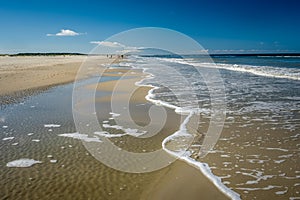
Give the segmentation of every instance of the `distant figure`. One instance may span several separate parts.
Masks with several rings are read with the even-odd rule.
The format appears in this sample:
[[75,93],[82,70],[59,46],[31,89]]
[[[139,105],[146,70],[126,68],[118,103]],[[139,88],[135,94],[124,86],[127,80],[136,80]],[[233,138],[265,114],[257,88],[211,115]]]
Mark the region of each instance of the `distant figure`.
[[110,55],[110,58],[112,58],[112,55]]
[[122,60],[124,57],[124,55],[121,55]]

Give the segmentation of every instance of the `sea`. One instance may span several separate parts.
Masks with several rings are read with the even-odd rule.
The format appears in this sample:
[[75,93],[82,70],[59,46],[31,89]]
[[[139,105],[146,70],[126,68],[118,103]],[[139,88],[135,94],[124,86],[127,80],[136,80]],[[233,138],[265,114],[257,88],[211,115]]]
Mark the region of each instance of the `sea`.
[[[282,55],[215,55],[211,56],[195,55],[178,56],[174,55],[154,55],[150,56],[133,56],[123,65],[144,70],[150,76],[137,84],[155,87],[147,97],[153,103],[175,109],[177,113],[191,117],[191,115],[199,115],[199,123],[194,127],[202,138],[191,143],[188,148],[169,150],[167,143],[173,140],[183,132],[189,134],[185,124],[181,124],[181,130],[163,141],[163,146],[166,151],[198,168],[222,190],[233,198],[252,199],[300,199],[300,93],[300,56]],[[220,110],[224,114],[221,135],[217,134],[218,130],[209,131],[211,124]],[[204,150],[200,148],[205,144],[205,137],[214,137],[214,140],[207,140],[211,143],[209,151],[202,156]],[[188,152],[179,154],[180,150]],[[235,192],[231,194],[227,189]],[[188,124],[188,119],[183,122]]]

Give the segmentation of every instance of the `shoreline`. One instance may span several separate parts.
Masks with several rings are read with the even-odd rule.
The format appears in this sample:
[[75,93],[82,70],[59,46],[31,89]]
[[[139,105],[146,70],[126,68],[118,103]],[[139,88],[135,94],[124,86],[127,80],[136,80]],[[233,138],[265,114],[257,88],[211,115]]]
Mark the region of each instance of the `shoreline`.
[[[185,191],[183,197],[188,197],[188,199],[199,199],[199,197],[207,199],[240,199],[238,194],[226,187],[210,170],[207,164],[196,161],[192,162],[186,156],[181,158],[177,158],[176,161],[165,168],[170,168],[167,173],[160,177],[144,192],[143,191],[142,199],[173,199],[182,195],[182,192]],[[179,108],[176,107],[166,106],[163,102],[158,105],[156,101],[151,99],[151,92],[158,88],[154,86],[144,85],[140,84],[145,78],[146,80],[150,73],[140,72],[140,69],[130,69],[136,73],[133,78],[121,80],[123,84],[115,90],[120,81],[110,81],[102,83],[97,86],[94,85],[86,88],[96,88],[101,91],[116,91],[118,100],[123,101],[128,98],[126,95],[117,93],[128,93],[131,87],[135,88],[132,90],[137,90],[141,89],[143,95],[137,95],[133,94],[133,102],[138,103],[143,103],[147,102],[155,106],[162,106],[167,109],[172,111],[172,115],[181,116],[184,116],[175,111]],[[111,97],[107,96],[98,100],[100,102],[109,102]],[[184,122],[190,120],[184,120],[183,125],[185,126],[187,122]],[[171,156],[175,155],[167,151]],[[177,133],[174,131],[170,136]],[[178,127],[177,132],[182,127]],[[163,144],[162,148],[166,150]],[[184,118],[188,119],[189,115]],[[202,191],[206,191],[205,195]],[[147,197],[151,195],[151,198]],[[174,180],[177,175],[178,177]]]
[[[186,174],[186,177],[189,177],[189,181],[194,178],[195,174],[189,172],[189,167],[194,169],[201,173],[204,177],[206,179],[210,182],[217,188],[219,192],[220,192],[227,197],[225,198],[237,200],[240,199],[240,195],[234,191],[230,189],[224,185],[219,177],[213,174],[208,164],[198,161],[197,161],[192,158],[188,156],[178,156],[176,153],[172,152],[165,147],[167,140],[171,137],[175,136],[177,132],[176,132],[164,139],[162,144],[162,148],[171,155],[178,159],[174,162],[180,162],[186,165],[178,168],[179,169],[175,168],[174,171],[180,171]],[[191,112],[185,113],[181,112],[181,108],[167,103],[163,101],[159,100],[152,99],[154,89],[155,90],[160,88],[152,85],[142,85],[143,80],[147,79],[154,75],[148,72],[146,72],[143,68],[143,72],[146,76],[134,84],[139,87],[143,87],[148,88],[148,94],[144,97],[146,101],[150,102],[154,105],[159,105],[172,110],[178,115],[182,116],[186,115],[184,120],[181,124],[178,130],[179,131],[186,129],[188,129],[189,123],[192,123],[191,120],[193,113]],[[158,189],[156,190],[161,190],[159,195],[156,195],[154,199],[173,199],[177,198],[182,194],[174,192],[183,188],[183,183],[177,182],[180,186],[176,191],[174,188],[179,186],[174,186],[173,190],[169,192],[168,186],[164,185],[154,187]],[[194,195],[197,193],[196,190],[201,190],[204,188],[200,183],[198,189],[193,188],[196,191],[190,192],[188,199],[198,199],[198,195]],[[206,199],[214,198],[215,199],[219,199],[218,194],[213,197],[208,195],[209,196],[202,196]],[[187,198],[187,194],[181,197]],[[187,190],[190,190],[190,188],[186,187]],[[159,189],[164,187],[166,189]],[[173,176],[169,178],[174,178]]]
[[[40,198],[47,192],[46,197],[64,195],[67,199],[83,197],[86,193],[90,198],[99,197],[106,199],[161,199],[197,199],[201,198],[210,199],[215,192],[222,199],[228,199],[229,195],[225,196],[226,191],[221,192],[213,181],[220,181],[230,190],[239,194],[241,199],[266,198],[281,198],[298,196],[297,177],[299,170],[297,163],[297,149],[299,136],[298,113],[298,93],[296,89],[298,84],[280,79],[263,78],[248,73],[244,75],[237,72],[225,71],[224,75],[225,81],[234,77],[233,83],[245,77],[253,86],[259,92],[262,85],[269,85],[271,89],[278,88],[280,92],[295,91],[286,97],[284,92],[278,96],[280,99],[269,102],[255,100],[248,105],[242,104],[231,106],[232,112],[227,117],[222,134],[215,149],[204,158],[198,159],[194,154],[190,157],[184,157],[161,170],[140,174],[130,174],[114,170],[88,154],[83,146],[80,138],[60,138],[58,134],[75,133],[76,129],[73,124],[71,100],[73,84],[58,83],[58,87],[48,86],[24,90],[0,97],[1,112],[0,121],[0,128],[2,132],[1,147],[5,153],[1,156],[3,172],[1,178],[4,185],[4,194],[6,198],[20,199],[29,194],[35,194],[36,199]],[[114,128],[103,129],[110,134],[118,134],[109,139],[121,148],[139,152],[150,151],[161,148],[162,140],[177,131],[182,121],[177,123],[178,115],[172,108],[158,102],[157,106],[163,106],[170,113],[169,122],[162,132],[144,142],[135,137],[131,137]],[[103,73],[103,87],[96,97],[97,110],[99,122],[107,127],[115,126],[114,113],[122,113],[110,106],[111,98],[109,94],[114,90],[112,82],[129,71],[128,62],[118,67],[117,63],[109,69],[102,70],[109,65],[99,66]],[[148,94],[153,87],[140,85],[139,89],[131,99],[131,117],[141,126],[146,125],[150,122],[148,114],[149,108],[155,102],[147,101],[147,96],[159,100]],[[126,100],[126,90],[132,86],[139,86],[133,82],[144,78],[141,67],[139,73],[129,74],[121,84],[125,90],[116,93],[114,97],[119,102]],[[20,158],[30,158],[44,163],[25,169],[8,168],[5,164]],[[205,134],[210,119],[204,112],[199,128],[197,132],[201,134]],[[191,151],[197,151],[202,137],[198,137],[195,145],[191,146]],[[28,181],[23,177],[36,177],[29,182],[37,187],[32,187],[23,183]],[[44,124],[57,124],[60,128],[47,129]],[[57,162],[50,164],[47,155],[53,155]],[[89,79],[79,79],[82,84],[92,83]],[[28,69],[12,68],[12,70],[24,72]],[[234,98],[238,91],[233,91],[228,97]],[[236,113],[240,106],[248,108]],[[2,103],[5,96],[8,105]],[[276,94],[269,93],[270,97],[276,97]],[[273,189],[265,185],[276,185]],[[90,79],[94,80],[99,76],[95,75]],[[276,169],[281,169],[282,173],[277,173]],[[290,108],[283,107],[287,102]],[[277,85],[272,85],[272,81],[276,81]],[[241,102],[238,97],[234,102]],[[74,161],[74,154],[79,158]],[[17,189],[15,184],[22,184]],[[267,105],[266,111],[261,107]],[[37,176],[36,169],[41,172]],[[258,173],[249,177],[250,173]],[[245,93],[242,86],[241,94]],[[284,138],[284,143],[278,142]],[[21,97],[17,102],[16,96]],[[0,69],[0,76],[4,74]],[[204,194],[211,197],[204,198]],[[286,86],[281,89],[277,86]],[[59,190],[64,187],[68,190]],[[264,116],[267,111],[269,116]],[[282,176],[285,172],[288,176]],[[121,114],[118,119],[125,115]],[[158,116],[159,121],[163,118]],[[66,183],[67,179],[72,181]],[[263,167],[267,164],[268,168]]]
[[[142,196],[142,199],[172,199],[179,196],[186,197],[190,199],[198,199],[202,196],[207,199],[213,198],[216,199],[228,199],[228,197],[214,185],[212,181],[205,176],[201,171],[187,163],[179,159],[172,164],[173,165],[166,167],[168,168],[167,173],[154,177],[157,181],[152,182],[148,188],[144,188]],[[34,85],[27,85],[28,89],[23,89],[17,86],[23,81],[19,80],[12,85],[18,90],[6,94],[6,96],[10,96],[15,92],[25,95],[28,91],[37,92],[39,88],[45,87],[45,91],[50,87],[67,84],[75,80],[71,77],[76,69],[76,73],[79,66],[79,61],[77,64],[72,64],[68,63],[62,66],[73,68],[66,74],[62,73],[59,77],[65,77],[66,79],[55,78],[48,82],[43,82],[42,79],[36,80],[32,77],[30,77],[30,73],[39,67],[32,67],[28,70],[25,70],[26,77],[29,83],[36,83],[35,87],[31,87]],[[138,95],[136,99],[134,99],[137,103],[149,101],[144,95]],[[134,84],[131,86],[141,88],[142,90],[147,91],[147,96],[152,87],[145,87]],[[50,65],[45,71],[44,75],[52,73],[53,66]],[[107,87],[107,91],[112,91],[111,88],[116,81],[111,81]],[[147,75],[144,73],[137,73],[133,79],[142,78],[142,75]],[[105,62],[101,64],[108,64],[111,60],[104,58]],[[2,79],[0,80],[13,81],[10,76],[6,79]],[[58,65],[59,67],[54,70],[58,70],[62,65]],[[113,72],[118,72],[118,69],[114,69]],[[123,81],[130,81],[131,78]],[[4,96],[2,92],[0,96]],[[29,80],[33,78],[32,82]],[[65,79],[69,80],[64,82]],[[25,69],[21,69],[22,72]],[[19,74],[23,75],[25,74],[21,73]],[[109,73],[105,75],[109,76]],[[28,94],[29,96],[33,94]],[[176,113],[175,115],[180,115]],[[127,86],[127,84],[123,84]],[[122,101],[121,96],[120,99]]]

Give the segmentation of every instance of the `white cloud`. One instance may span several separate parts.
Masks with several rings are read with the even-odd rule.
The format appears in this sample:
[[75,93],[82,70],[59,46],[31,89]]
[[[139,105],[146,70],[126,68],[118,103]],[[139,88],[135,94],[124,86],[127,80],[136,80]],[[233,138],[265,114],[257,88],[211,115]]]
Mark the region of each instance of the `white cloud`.
[[82,35],[82,33],[78,33],[72,30],[66,29],[62,29],[61,31],[55,34],[47,34],[47,36],[75,36]]
[[125,48],[126,46],[122,44],[117,42],[103,41],[92,41],[89,43],[94,44],[95,44],[108,47],[114,48],[118,48],[122,47],[120,48]]

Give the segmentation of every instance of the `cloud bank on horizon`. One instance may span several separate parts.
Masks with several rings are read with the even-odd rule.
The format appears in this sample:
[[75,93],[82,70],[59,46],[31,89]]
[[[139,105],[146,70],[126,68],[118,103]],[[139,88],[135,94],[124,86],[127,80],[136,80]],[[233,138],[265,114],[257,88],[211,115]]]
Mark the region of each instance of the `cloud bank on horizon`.
[[100,51],[104,51],[106,53],[110,53],[125,54],[131,52],[131,53],[136,52],[138,52],[144,48],[144,47],[127,46],[118,42],[108,41],[92,41],[89,43],[99,45],[98,50],[99,51],[102,53],[104,53]]
[[113,48],[119,48],[117,47],[125,48],[126,46],[122,44],[117,42],[103,41],[92,41],[89,43],[94,44],[100,45]]

